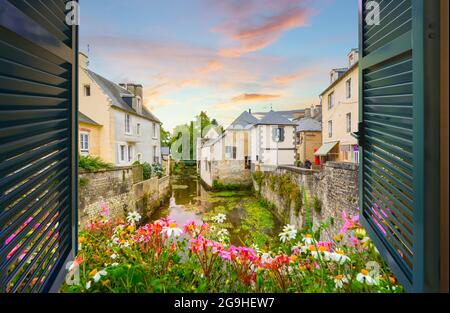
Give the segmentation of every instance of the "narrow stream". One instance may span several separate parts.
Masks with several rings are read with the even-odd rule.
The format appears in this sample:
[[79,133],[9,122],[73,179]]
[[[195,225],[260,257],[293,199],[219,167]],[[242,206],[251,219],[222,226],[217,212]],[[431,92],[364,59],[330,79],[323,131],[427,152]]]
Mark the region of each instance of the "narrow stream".
[[282,226],[280,221],[256,198],[251,190],[212,192],[208,192],[200,182],[195,170],[195,167],[191,168],[187,167],[182,174],[173,176],[171,178],[172,195],[169,200],[153,213],[149,220],[152,221],[167,217],[175,221],[181,227],[188,221],[193,220],[201,224],[206,220],[207,221],[213,216],[219,213],[224,213],[227,217],[224,227],[228,229],[230,234],[230,241],[232,245],[257,244],[259,247],[264,246],[269,246],[278,239],[277,236]]

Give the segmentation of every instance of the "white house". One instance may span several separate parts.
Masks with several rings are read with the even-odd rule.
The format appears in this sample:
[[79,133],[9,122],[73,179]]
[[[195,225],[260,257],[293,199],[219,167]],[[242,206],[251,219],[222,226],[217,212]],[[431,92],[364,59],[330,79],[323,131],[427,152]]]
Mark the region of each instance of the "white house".
[[207,185],[212,186],[216,183],[225,184],[237,184],[244,185],[251,184],[251,169],[272,170],[280,165],[295,165],[295,128],[296,124],[280,114],[272,111],[265,114],[261,120],[257,119],[251,112],[244,111],[222,134],[208,131],[201,142],[198,158],[200,177]]
[[254,167],[259,168],[264,171],[273,169],[281,165],[295,165],[296,143],[296,123],[291,121],[278,112],[270,111],[251,128],[251,156],[252,168]]
[[[160,120],[149,111],[143,104],[143,85],[129,84],[117,84],[88,69],[88,59],[84,54],[80,54],[79,87],[79,110],[85,118],[95,121],[96,125],[91,127],[91,124],[85,123],[80,128],[80,146],[83,151],[79,153],[97,156],[117,166],[128,166],[136,162],[161,163]],[[79,120],[81,124],[84,120]]]

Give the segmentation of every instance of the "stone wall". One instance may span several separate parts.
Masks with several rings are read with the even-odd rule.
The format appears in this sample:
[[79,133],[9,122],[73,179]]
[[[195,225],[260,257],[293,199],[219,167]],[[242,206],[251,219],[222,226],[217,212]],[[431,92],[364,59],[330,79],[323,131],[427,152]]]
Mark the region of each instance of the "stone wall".
[[114,218],[118,217],[123,218],[128,211],[137,211],[143,215],[147,215],[151,214],[154,208],[160,205],[161,201],[166,197],[170,190],[169,177],[164,177],[160,179],[154,178],[144,181],[136,181],[136,177],[141,177],[140,173],[136,173],[136,167],[123,167],[110,170],[106,170],[95,172],[80,172],[79,179],[80,184],[79,189],[79,222],[82,228],[90,222],[101,216],[102,211],[101,206],[103,202],[107,204],[110,210],[110,216]]
[[251,173],[250,169],[245,169],[245,160],[222,160],[220,161],[212,161],[211,163],[212,179],[222,184],[228,184],[251,185],[252,183]]
[[[276,214],[285,222],[295,225],[300,228],[305,227],[309,216],[315,230],[323,222],[329,221],[332,217],[333,222],[329,229],[329,232],[323,234],[324,239],[329,239],[330,234],[336,234],[343,225],[342,214],[344,209],[348,215],[358,215],[358,164],[329,162],[323,166],[322,171],[310,170],[286,166],[278,167],[274,172],[266,172],[261,187],[261,196],[273,205]],[[298,211],[294,202],[284,199],[275,191],[271,189],[270,182],[270,176],[274,175],[288,175],[293,183],[299,187],[305,195],[302,197],[303,207]],[[260,190],[258,184],[254,181],[254,186],[256,190]],[[314,207],[313,202],[318,200],[319,206]]]

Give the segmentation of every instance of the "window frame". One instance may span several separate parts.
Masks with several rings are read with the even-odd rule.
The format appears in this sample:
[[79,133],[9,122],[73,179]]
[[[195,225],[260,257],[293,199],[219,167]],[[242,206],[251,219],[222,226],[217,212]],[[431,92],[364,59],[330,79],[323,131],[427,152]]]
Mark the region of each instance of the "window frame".
[[125,134],[128,135],[132,135],[132,131],[131,124],[132,124],[131,119],[131,115],[129,113],[125,113]]
[[352,78],[350,78],[346,80],[346,99],[351,99],[352,97]]
[[[90,147],[90,133],[88,132],[82,131],[84,132],[80,132],[80,154],[83,155],[89,155]],[[83,139],[84,135],[85,136],[87,140],[85,142]],[[87,143],[87,148],[83,147],[85,143],[86,145]]]
[[92,93],[91,85],[89,84],[84,84],[83,87],[83,95],[86,97],[91,97]]
[[333,120],[329,120],[328,123],[328,138],[332,138],[333,136]]
[[352,132],[352,114],[351,112],[346,114],[346,130],[347,134],[353,133]]

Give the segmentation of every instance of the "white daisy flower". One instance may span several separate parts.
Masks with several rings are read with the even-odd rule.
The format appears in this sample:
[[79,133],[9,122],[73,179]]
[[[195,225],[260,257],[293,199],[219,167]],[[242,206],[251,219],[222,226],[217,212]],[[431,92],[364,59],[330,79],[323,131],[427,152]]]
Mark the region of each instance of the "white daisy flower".
[[127,221],[130,223],[135,224],[133,223],[138,223],[141,219],[142,218],[140,214],[135,211],[133,212],[129,212],[127,216]]
[[112,254],[111,257],[111,259],[115,260],[118,256],[116,255],[118,254]]
[[356,278],[358,282],[364,283],[368,285],[376,285],[376,280],[372,277],[370,276],[368,271],[366,269],[362,269],[360,273],[359,272]]
[[217,214],[219,215],[213,217],[212,220],[217,223],[223,223],[226,219],[226,215],[222,213]]
[[316,241],[311,234],[306,234],[305,237],[302,238],[302,242],[306,245],[308,246],[313,245],[317,242]]
[[167,234],[168,237],[173,237],[171,236],[178,237],[182,234],[183,231],[179,228],[178,228],[176,223],[170,223],[169,226],[167,226],[163,227],[162,232],[162,234]]
[[345,284],[349,283],[349,280],[347,276],[343,275],[338,275],[334,278],[335,286],[337,289],[341,289]]
[[114,263],[113,264],[112,262],[111,267],[116,267],[120,264],[116,262]]
[[331,254],[331,259],[337,263],[342,264],[346,263],[346,262],[350,261],[350,258],[344,254],[345,253],[341,250],[336,250],[335,252]]

